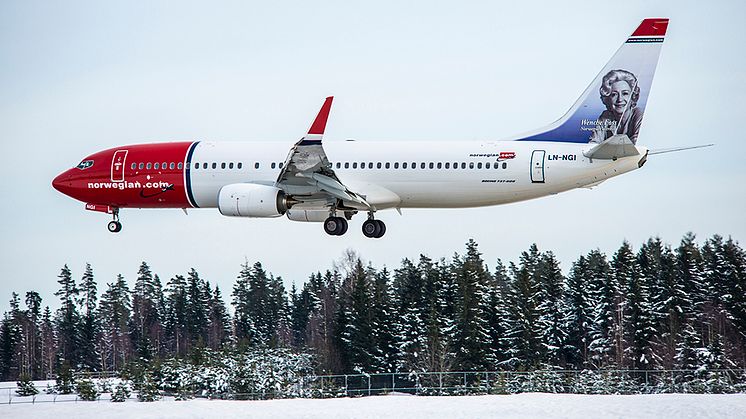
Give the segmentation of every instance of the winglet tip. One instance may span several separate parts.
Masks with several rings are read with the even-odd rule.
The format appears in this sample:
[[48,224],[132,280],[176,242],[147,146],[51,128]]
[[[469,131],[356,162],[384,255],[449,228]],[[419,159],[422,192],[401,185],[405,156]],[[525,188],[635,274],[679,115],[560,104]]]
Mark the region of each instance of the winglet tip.
[[316,135],[324,135],[325,128],[330,111],[333,96],[328,96],[325,100],[316,118],[310,128],[307,134]]

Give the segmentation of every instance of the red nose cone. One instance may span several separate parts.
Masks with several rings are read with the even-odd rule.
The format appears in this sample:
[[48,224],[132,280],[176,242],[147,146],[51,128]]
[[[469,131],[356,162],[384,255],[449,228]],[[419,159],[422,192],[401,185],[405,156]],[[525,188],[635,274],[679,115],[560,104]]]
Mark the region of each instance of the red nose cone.
[[71,185],[69,180],[70,176],[67,170],[56,177],[55,178],[52,183],[53,188],[57,190],[62,193],[67,195],[70,189]]

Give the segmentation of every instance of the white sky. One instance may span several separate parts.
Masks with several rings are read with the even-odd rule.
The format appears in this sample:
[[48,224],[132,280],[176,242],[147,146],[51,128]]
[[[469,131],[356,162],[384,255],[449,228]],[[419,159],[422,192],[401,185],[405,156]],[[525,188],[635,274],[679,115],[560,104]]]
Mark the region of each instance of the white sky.
[[[674,245],[690,229],[703,239],[717,233],[743,240],[746,235],[743,100],[746,94],[744,53],[746,7],[743,2],[627,1],[611,6],[592,2],[348,2],[72,2],[5,1],[0,4],[0,138],[2,142],[0,232],[0,310],[5,310],[12,291],[37,290],[54,309],[58,270],[67,262],[78,279],[86,262],[93,264],[100,291],[120,272],[132,283],[140,261],[146,260],[163,281],[194,266],[210,282],[221,286],[227,301],[241,262],[262,261],[268,270],[300,285],[312,271],[328,268],[349,247],[377,266],[397,267],[402,257],[417,258],[421,251],[436,259],[463,251],[466,240],[474,237],[492,269],[496,259],[514,260],[533,242],[556,253],[566,270],[578,255],[596,247],[610,254],[626,239],[636,246],[653,234]],[[613,179],[596,188],[499,207],[459,210],[405,210],[402,217],[392,210],[379,214],[389,227],[383,240],[366,239],[359,230],[363,217],[356,216],[344,238],[326,236],[320,224],[291,222],[286,219],[229,219],[210,209],[194,210],[187,217],[179,210],[122,210],[123,231],[116,235],[106,232],[107,215],[85,211],[82,204],[51,189],[51,179],[95,151],[129,143],[181,140],[296,140],[307,128],[326,95],[336,96],[324,141],[356,140],[465,140],[498,139],[545,125],[562,115],[644,17],[671,17],[670,23],[638,142],[654,149],[716,142],[715,148],[651,157],[644,169]]]

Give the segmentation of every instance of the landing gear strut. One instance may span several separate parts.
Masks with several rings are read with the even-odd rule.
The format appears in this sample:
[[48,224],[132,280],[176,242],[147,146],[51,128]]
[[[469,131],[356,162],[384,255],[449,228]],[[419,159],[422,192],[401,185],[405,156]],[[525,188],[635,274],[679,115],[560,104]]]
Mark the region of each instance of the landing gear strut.
[[106,228],[110,231],[108,232],[116,233],[120,232],[122,228],[122,224],[119,221],[119,210],[118,208],[114,208],[112,213],[113,215],[113,221],[109,222]]
[[386,230],[386,226],[381,220],[377,220],[373,218],[373,214],[369,212],[369,219],[363,223],[362,228],[363,233],[366,237],[373,238],[381,238],[385,234]]
[[348,224],[346,219],[341,217],[331,216],[324,221],[324,229],[327,234],[340,236],[345,234],[348,229]]

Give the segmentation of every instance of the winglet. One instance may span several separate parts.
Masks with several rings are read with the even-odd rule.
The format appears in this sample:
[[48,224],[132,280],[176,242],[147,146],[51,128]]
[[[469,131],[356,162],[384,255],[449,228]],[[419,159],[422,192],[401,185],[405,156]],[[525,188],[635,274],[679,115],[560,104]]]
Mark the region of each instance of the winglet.
[[643,20],[636,30],[635,30],[631,36],[636,37],[663,37],[666,33],[669,20],[668,18],[648,18]]
[[309,135],[323,135],[329,114],[333,98],[333,96],[329,96],[331,97],[327,97],[318,114],[316,118],[310,128],[308,132]]

